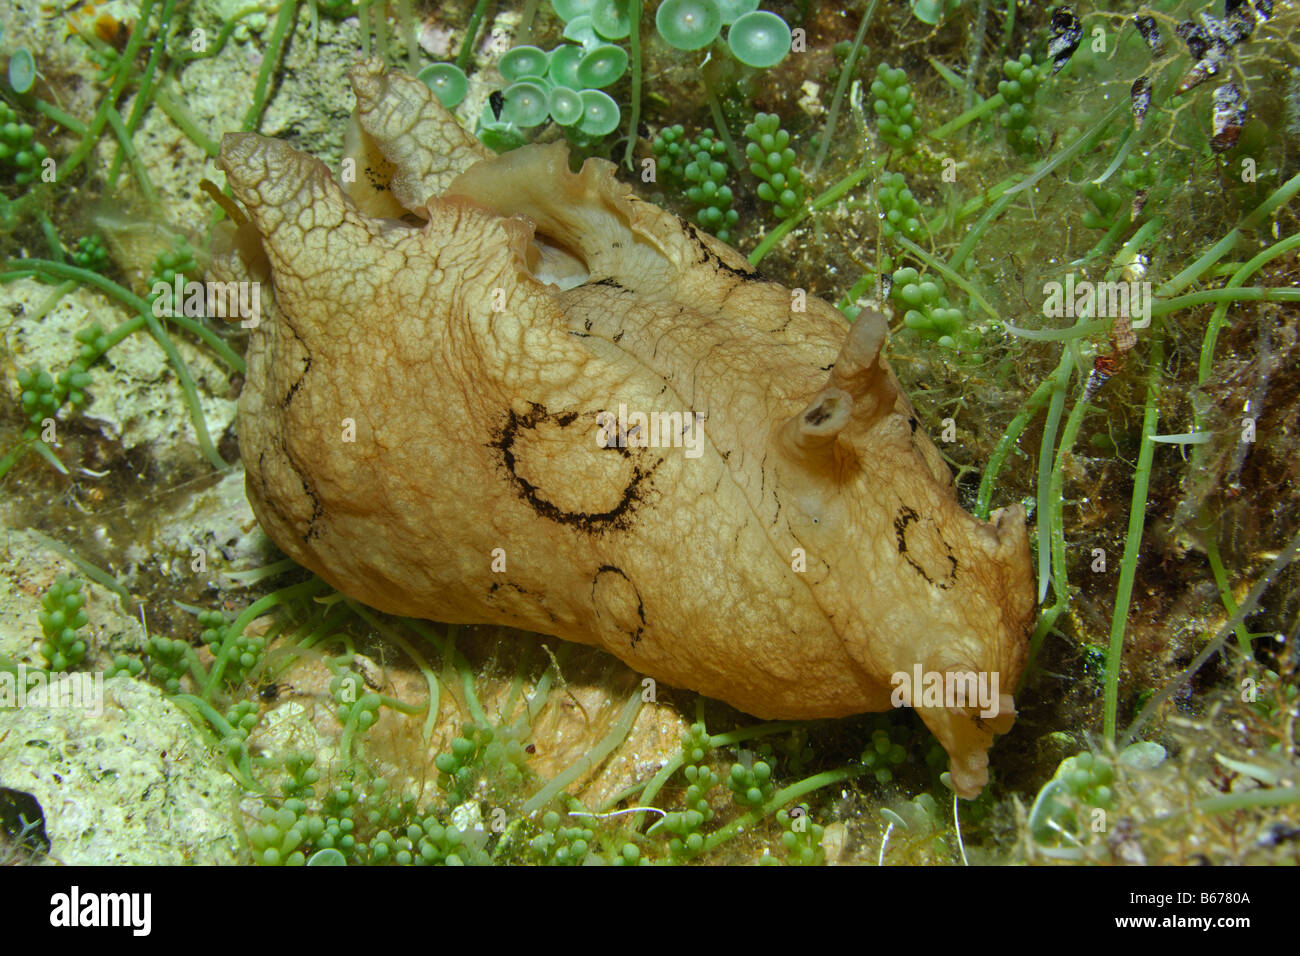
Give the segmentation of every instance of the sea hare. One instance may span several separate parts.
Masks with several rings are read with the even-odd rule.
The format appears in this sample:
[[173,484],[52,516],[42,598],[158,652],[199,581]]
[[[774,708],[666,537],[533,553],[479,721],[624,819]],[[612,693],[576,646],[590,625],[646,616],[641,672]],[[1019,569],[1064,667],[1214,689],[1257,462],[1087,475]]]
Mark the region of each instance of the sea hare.
[[646,676],[714,696],[760,718],[812,719],[915,706],[948,753],[956,793],[973,798],[987,782],[987,749],[1015,718],[1011,693],[1024,668],[1034,599],[1023,510],[1009,507],[985,523],[961,510],[950,474],[885,359],[886,319],[867,308],[851,326],[830,305],[762,277],[736,251],[632,193],[608,162],[592,159],[571,173],[563,145],[532,145],[495,157],[462,129],[423,84],[371,60],[350,73],[359,106],[342,175],[282,142],[250,134],[225,135],[219,161],[248,219],[212,266],[220,280],[261,280],[274,295],[251,339],[237,426],[249,500],[264,529],[286,553],[343,592],[384,612],[449,622],[502,624],[603,647]]

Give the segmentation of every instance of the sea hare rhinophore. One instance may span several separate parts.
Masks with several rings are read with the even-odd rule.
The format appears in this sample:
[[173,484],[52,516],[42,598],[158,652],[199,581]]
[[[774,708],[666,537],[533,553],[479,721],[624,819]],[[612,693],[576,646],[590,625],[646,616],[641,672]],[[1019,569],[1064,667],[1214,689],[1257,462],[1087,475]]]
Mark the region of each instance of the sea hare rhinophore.
[[761,718],[822,718],[914,705],[948,751],[956,792],[971,798],[985,785],[992,734],[1010,728],[1034,602],[1024,514],[1017,506],[981,522],[960,509],[950,474],[883,356],[886,320],[868,308],[851,327],[830,305],[763,278],[734,250],[637,196],[599,159],[570,173],[565,147],[533,145],[496,157],[463,131],[421,82],[368,61],[352,70],[359,129],[350,139],[356,174],[339,183],[325,165],[279,141],[245,133],[225,136],[219,160],[249,220],[214,266],[218,279],[264,281],[275,294],[249,344],[247,381],[239,404],[239,438],[249,498],[261,525],[285,552],[345,593],[382,611],[449,622],[503,624],[605,648],[645,675],[707,694]]

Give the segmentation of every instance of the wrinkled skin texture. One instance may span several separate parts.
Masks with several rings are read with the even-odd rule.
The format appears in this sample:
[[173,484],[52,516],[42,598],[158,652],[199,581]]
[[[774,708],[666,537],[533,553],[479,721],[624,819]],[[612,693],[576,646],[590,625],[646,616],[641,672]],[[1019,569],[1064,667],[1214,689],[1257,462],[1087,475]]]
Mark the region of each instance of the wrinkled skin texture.
[[[322,163],[275,140],[233,133],[223,139],[220,162],[250,221],[213,265],[217,279],[262,279],[274,298],[251,340],[238,424],[248,495],[259,521],[284,551],[340,590],[382,611],[449,622],[503,624],[604,647],[645,675],[718,698],[760,718],[806,719],[887,710],[895,672],[997,672],[1001,713],[981,720],[977,707],[917,706],[950,755],[953,784],[960,795],[973,798],[987,781],[987,749],[1015,718],[1012,692],[1024,666],[1033,599],[1027,534],[1019,507],[978,522],[959,507],[949,471],[924,433],[883,356],[886,320],[869,309],[850,327],[834,308],[759,277],[737,252],[635,195],[598,159],[571,174],[562,146],[531,146],[494,158],[415,80],[368,62],[353,69],[359,128],[350,139],[357,180],[342,187]],[[651,447],[600,447],[598,414],[633,411],[703,415],[697,458],[659,434]]]

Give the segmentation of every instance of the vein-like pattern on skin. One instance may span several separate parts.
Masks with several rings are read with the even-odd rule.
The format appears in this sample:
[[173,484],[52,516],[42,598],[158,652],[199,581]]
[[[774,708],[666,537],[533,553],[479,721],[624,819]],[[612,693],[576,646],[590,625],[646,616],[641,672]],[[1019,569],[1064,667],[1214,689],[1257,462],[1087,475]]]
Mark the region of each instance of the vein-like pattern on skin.
[[[886,319],[866,309],[851,328],[834,308],[763,278],[734,250],[633,194],[605,161],[589,160],[574,174],[561,146],[528,146],[496,158],[484,153],[420,83],[366,63],[354,70],[361,128],[389,163],[387,175],[367,185],[410,215],[376,217],[360,210],[321,163],[275,140],[235,133],[223,140],[221,162],[269,261],[274,303],[253,335],[238,427],[250,501],[265,529],[287,553],[347,594],[384,611],[457,623],[503,624],[604,647],[644,674],[714,696],[761,718],[818,718],[889,709],[895,673],[997,674],[1000,714],[981,719],[977,703],[914,702],[949,753],[956,792],[972,798],[987,782],[987,749],[1014,719],[1012,692],[1024,665],[1034,595],[1024,514],[1018,506],[981,523],[960,508],[950,474],[885,360]],[[680,416],[648,447],[600,447],[597,416],[620,409]],[[243,274],[257,258],[245,243],[213,264],[218,276]],[[694,455],[682,447],[699,415]]]

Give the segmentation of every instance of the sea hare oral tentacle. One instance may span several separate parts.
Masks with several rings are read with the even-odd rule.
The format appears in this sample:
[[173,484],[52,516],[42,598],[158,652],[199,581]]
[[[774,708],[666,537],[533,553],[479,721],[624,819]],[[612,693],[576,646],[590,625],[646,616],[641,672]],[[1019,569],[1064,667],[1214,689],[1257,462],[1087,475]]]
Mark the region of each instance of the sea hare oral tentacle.
[[364,135],[377,146],[394,171],[388,184],[396,201],[405,209],[418,213],[429,198],[442,194],[456,175],[492,155],[477,138],[453,122],[447,123],[447,113],[430,89],[421,81],[405,73],[385,71],[381,59],[372,58],[354,66],[349,75],[358,101],[356,120]]
[[834,447],[839,433],[848,423],[852,414],[853,398],[847,391],[832,387],[824,390],[815,397],[808,407],[789,420],[783,431],[786,452],[795,458],[802,458],[814,470],[830,470],[834,464]]
[[[341,590],[383,611],[450,622],[504,624],[603,647],[646,675],[703,692],[764,718],[829,718],[911,703],[949,751],[955,791],[972,798],[987,781],[987,748],[1015,717],[1011,693],[1024,667],[1033,593],[1024,513],[1017,505],[982,523],[960,509],[950,474],[887,365],[885,317],[867,309],[851,329],[831,306],[760,277],[737,252],[633,194],[606,161],[589,160],[575,173],[562,146],[530,146],[493,158],[461,129],[422,84],[370,62],[351,73],[358,96],[356,155],[373,159],[367,182],[336,184],[327,167],[277,141],[240,133],[224,138],[220,162],[250,219],[236,250],[213,259],[218,279],[269,271],[273,298],[251,340],[239,425],[248,495],[260,522],[283,550]],[[265,259],[246,240],[255,228]]]

